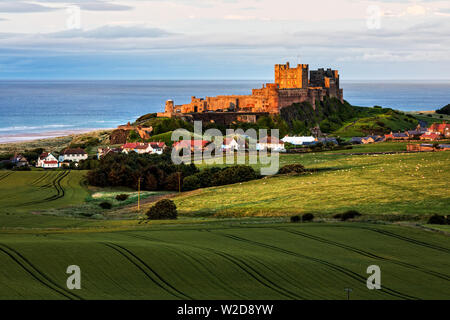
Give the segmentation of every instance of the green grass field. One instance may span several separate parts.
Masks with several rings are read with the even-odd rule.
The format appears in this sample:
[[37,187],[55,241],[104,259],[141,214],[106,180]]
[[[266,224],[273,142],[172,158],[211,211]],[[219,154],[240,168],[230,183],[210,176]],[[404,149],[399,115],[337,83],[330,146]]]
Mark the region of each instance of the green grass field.
[[26,171],[22,172],[6,171],[0,171],[0,193],[2,196],[0,200],[0,211],[13,213],[22,212],[38,211],[79,204],[83,202],[88,194],[86,187],[83,184],[83,178],[86,172],[78,171]]
[[[404,227],[355,223],[317,224],[281,224],[231,225],[216,223],[202,226],[163,226],[117,232],[6,234],[0,234],[0,299],[300,299],[346,299],[344,288],[353,288],[351,299],[450,299],[450,243],[445,235]],[[66,285],[68,265],[78,265],[81,269],[81,290],[67,290]],[[381,290],[368,290],[366,286],[368,265],[378,265],[381,269]]]
[[[202,189],[174,198],[178,208],[182,214],[194,216],[273,216],[309,213],[325,217],[351,209],[355,209],[366,215],[381,217],[390,215],[389,219],[405,215],[411,219],[415,219],[434,214],[450,215],[450,196],[448,192],[450,173],[447,169],[450,162],[450,152],[430,153],[359,155],[350,155],[331,153],[280,155],[280,166],[290,163],[301,163],[309,169],[317,169],[319,172],[298,176],[279,176],[232,185]],[[258,164],[255,168],[262,166]]]

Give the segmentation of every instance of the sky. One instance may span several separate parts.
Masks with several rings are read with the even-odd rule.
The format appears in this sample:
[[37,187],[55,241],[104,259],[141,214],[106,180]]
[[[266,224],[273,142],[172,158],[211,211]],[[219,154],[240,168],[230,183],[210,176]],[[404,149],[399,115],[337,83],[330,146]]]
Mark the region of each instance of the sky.
[[338,69],[343,80],[450,80],[450,1],[418,0],[381,0],[377,1],[337,0],[127,0],[0,0],[0,79],[206,79],[273,79],[273,65],[286,62],[310,64],[310,70],[322,67]]

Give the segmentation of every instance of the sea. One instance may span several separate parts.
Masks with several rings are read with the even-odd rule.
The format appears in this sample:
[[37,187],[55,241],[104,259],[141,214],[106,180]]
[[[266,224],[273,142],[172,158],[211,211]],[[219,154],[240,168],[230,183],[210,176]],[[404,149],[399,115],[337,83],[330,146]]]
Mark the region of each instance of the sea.
[[[121,124],[133,121],[143,114],[163,111],[166,100],[173,99],[177,105],[190,102],[192,96],[202,97],[229,94],[250,94],[252,88],[258,88],[271,80],[226,80],[184,81],[180,80],[118,81],[24,81],[0,81],[0,143],[6,143],[53,137],[96,129],[114,128]],[[450,103],[450,81],[440,82],[401,81],[341,81],[345,99],[353,105],[362,106],[372,106],[377,105],[404,111],[424,111],[435,110]]]

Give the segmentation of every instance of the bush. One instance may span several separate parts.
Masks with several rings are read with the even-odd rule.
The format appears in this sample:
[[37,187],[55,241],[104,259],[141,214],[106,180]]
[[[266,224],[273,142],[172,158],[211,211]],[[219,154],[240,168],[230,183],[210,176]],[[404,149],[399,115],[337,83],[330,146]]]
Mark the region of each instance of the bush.
[[171,200],[167,199],[162,199],[164,200],[157,201],[155,205],[150,208],[146,214],[149,220],[154,220],[173,219],[177,219],[177,211],[175,203]]
[[436,215],[431,216],[428,221],[428,224],[444,225],[447,224],[448,220],[447,222],[448,219],[447,219],[443,216],[435,214]]
[[358,211],[354,210],[350,210],[348,211],[347,211],[340,216],[340,219],[343,221],[345,221],[349,219],[353,219],[361,215]]
[[129,195],[127,194],[120,194],[116,196],[115,199],[119,201],[124,201],[128,199]]
[[296,223],[300,222],[300,216],[296,215],[295,216],[291,216],[290,218],[290,222],[292,223]]
[[298,174],[303,173],[305,172],[305,168],[303,165],[299,164],[288,164],[290,165],[286,165],[279,169],[279,174]]
[[314,215],[310,213],[307,213],[302,216],[302,220],[303,222],[312,221],[314,220]]
[[112,204],[109,202],[105,202],[107,201],[100,203],[99,206],[103,209],[110,209],[112,208]]
[[345,221],[349,219],[353,219],[353,218],[361,216],[361,215],[358,211],[354,210],[349,210],[342,214],[337,214],[333,216],[334,219],[338,219],[342,221]]
[[191,175],[193,176],[189,176],[183,179],[183,190],[190,191],[190,190],[194,190],[200,188],[200,179],[195,175]]

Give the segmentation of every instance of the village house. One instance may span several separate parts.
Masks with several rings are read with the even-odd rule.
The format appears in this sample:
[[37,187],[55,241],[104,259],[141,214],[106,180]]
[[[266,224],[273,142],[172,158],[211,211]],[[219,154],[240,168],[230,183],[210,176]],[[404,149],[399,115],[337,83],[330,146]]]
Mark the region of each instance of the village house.
[[329,144],[338,145],[339,145],[339,144],[336,138],[331,137],[328,137],[324,138],[319,138],[318,137],[317,142],[319,142],[325,145]]
[[239,138],[237,142],[235,138],[231,138],[227,137],[228,138],[224,138],[223,143],[221,147],[222,151],[234,151],[245,150],[246,148],[246,144],[244,140]]
[[450,124],[447,124],[444,120],[444,122],[439,124],[437,123],[433,123],[429,128],[427,132],[430,133],[434,133],[439,135],[445,138],[450,138]]
[[68,148],[61,152],[59,156],[59,162],[78,162],[82,160],[86,160],[88,157],[88,155],[83,149],[79,148]]
[[165,143],[163,142],[149,142],[150,146],[152,149],[151,153],[153,154],[157,154],[161,155],[166,147]]
[[19,167],[27,166],[29,165],[28,161],[23,155],[19,154],[16,153],[10,160],[10,161],[14,166]]
[[182,149],[188,149],[192,152],[199,151],[203,152],[207,146],[210,142],[211,141],[201,140],[181,140],[179,141],[174,143],[173,147],[176,151],[180,151]]
[[154,150],[150,144],[148,143],[127,143],[121,146],[122,152],[123,153],[127,154],[131,152],[135,152],[139,154],[150,154],[154,152]]
[[440,140],[441,136],[439,133],[431,132],[426,132],[426,133],[420,136],[420,140],[428,140],[433,141]]
[[256,150],[259,151],[264,150],[281,151],[285,151],[284,142],[274,137],[269,136],[265,136],[267,137],[260,138],[259,142],[256,145]]
[[428,151],[450,151],[450,144],[438,144],[440,145],[432,144],[408,144],[407,147],[407,151],[423,151],[421,152]]
[[99,160],[108,154],[113,153],[121,153],[122,150],[119,148],[111,148],[108,147],[104,148],[98,148],[97,155],[97,159],[99,159]]
[[37,162],[36,167],[47,168],[57,168],[59,167],[59,163],[56,157],[51,154],[52,153],[43,152],[39,157]]
[[402,132],[395,133],[391,132],[390,134],[385,135],[385,140],[408,140],[409,138],[409,137],[407,133],[400,133]]

